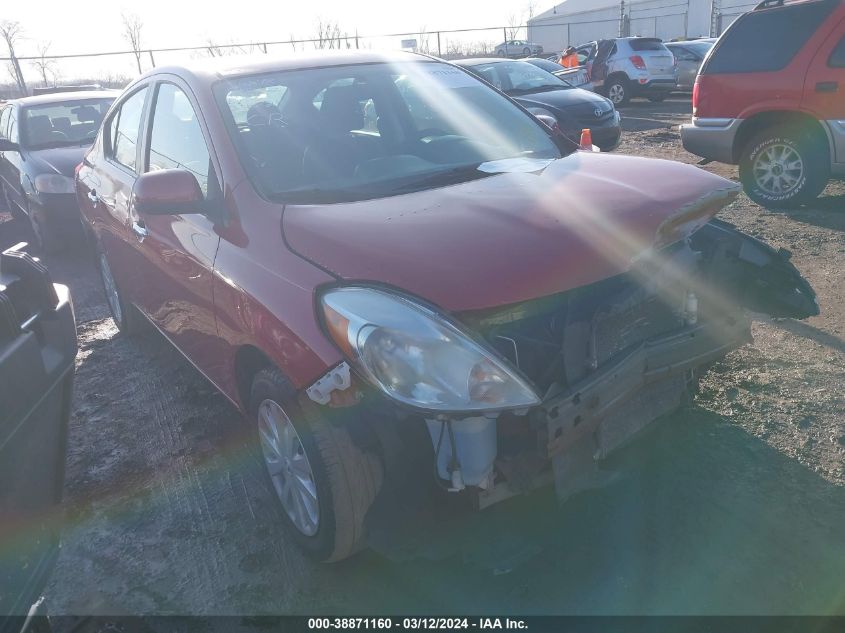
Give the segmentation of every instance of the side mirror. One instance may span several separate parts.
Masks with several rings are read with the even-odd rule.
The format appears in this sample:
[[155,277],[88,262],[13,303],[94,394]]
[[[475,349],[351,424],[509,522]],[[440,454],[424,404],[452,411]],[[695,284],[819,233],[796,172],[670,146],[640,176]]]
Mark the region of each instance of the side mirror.
[[19,146],[18,144],[7,139],[0,138],[0,151],[19,151]]
[[136,180],[132,194],[134,207],[140,214],[155,215],[170,215],[196,213],[201,213],[205,211],[205,199],[196,178],[190,171],[183,169],[173,169],[149,172],[142,175]]

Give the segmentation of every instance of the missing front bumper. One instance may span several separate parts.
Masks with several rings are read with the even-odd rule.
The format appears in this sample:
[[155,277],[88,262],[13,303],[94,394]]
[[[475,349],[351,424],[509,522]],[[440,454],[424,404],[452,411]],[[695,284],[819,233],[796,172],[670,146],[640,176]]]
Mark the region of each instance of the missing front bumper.
[[641,430],[656,419],[675,410],[684,402],[697,370],[718,360],[730,351],[751,340],[749,322],[744,316],[737,316],[717,322],[688,327],[671,335],[641,344],[611,365],[597,371],[576,385],[544,402],[542,412],[545,416],[548,436],[546,451],[552,463],[556,488],[560,496],[568,496],[577,489],[584,489],[584,477],[595,468],[590,465],[627,443]]

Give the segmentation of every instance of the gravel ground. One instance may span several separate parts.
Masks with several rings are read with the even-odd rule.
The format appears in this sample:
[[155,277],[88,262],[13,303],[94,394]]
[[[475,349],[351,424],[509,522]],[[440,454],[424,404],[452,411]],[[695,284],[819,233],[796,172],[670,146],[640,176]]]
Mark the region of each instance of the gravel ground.
[[[234,410],[157,334],[131,339],[120,337],[109,319],[94,268],[82,254],[47,259],[55,279],[72,287],[80,341],[66,489],[67,508],[63,550],[47,596],[55,615],[95,614],[509,613],[615,614],[845,614],[842,579],[845,566],[845,395],[845,317],[842,276],[845,260],[845,186],[836,183],[813,208],[787,213],[765,211],[742,197],[721,215],[747,232],[793,251],[795,263],[817,289],[823,314],[807,321],[767,320],[754,325],[755,343],[731,354],[706,376],[695,405],[670,417],[607,464],[620,473],[613,484],[557,504],[550,489],[512,500],[478,514],[396,529],[372,542],[374,549],[334,566],[313,565],[285,540],[271,493],[248,446],[249,429]],[[688,101],[676,98],[662,104],[634,103],[624,111],[626,132],[620,152],[695,162],[681,147],[676,126],[690,115]],[[18,241],[24,231],[0,212],[0,247]],[[707,168],[735,178],[735,168],[712,164]]]

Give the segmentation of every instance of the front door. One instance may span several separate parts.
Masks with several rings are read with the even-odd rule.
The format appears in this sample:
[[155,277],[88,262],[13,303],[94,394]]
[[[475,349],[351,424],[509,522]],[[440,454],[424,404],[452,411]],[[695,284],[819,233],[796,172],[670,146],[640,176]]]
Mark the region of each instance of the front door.
[[[135,238],[144,260],[144,275],[140,283],[139,306],[165,335],[201,370],[208,373],[214,354],[217,335],[212,296],[212,270],[220,238],[215,231],[215,223],[210,214],[197,213],[140,215],[133,209],[133,220],[138,228]],[[144,150],[144,172],[172,169],[186,169],[195,176],[209,204],[217,204],[222,196],[218,172],[212,157],[203,124],[187,87],[175,78],[157,84],[150,111],[148,142]]]

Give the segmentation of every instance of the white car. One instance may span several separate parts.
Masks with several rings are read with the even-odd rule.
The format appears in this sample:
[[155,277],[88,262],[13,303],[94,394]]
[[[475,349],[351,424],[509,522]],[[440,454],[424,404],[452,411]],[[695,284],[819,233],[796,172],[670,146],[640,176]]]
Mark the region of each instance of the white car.
[[580,67],[585,65],[590,73],[590,78],[597,92],[606,96],[617,106],[624,106],[633,96],[646,96],[650,101],[661,102],[678,86],[674,55],[659,38],[629,37],[595,41],[576,48]]
[[524,40],[508,40],[496,46],[494,50],[495,54],[500,57],[507,57],[516,58],[542,54],[544,48],[540,45],[535,43],[531,43]]

